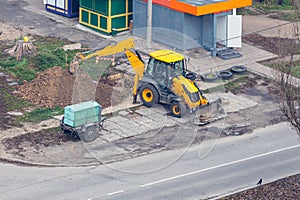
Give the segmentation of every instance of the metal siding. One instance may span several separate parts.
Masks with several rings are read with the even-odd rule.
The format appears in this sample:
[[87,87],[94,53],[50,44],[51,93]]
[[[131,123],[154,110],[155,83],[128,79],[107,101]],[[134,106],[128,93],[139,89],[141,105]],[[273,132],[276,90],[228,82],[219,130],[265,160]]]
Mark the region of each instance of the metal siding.
[[107,18],[100,16],[100,28],[107,29]]
[[184,49],[183,36],[183,13],[176,12],[165,7],[164,7],[157,5],[153,5],[153,27],[155,27],[153,31],[153,40],[174,48],[180,49]]
[[71,1],[71,13],[78,13],[79,11],[79,0],[75,0]]
[[133,12],[133,0],[128,0],[128,12]]
[[112,0],[111,3],[111,13],[112,17],[114,15],[122,14],[126,13],[126,0]]
[[[206,15],[202,16],[195,16],[178,12],[156,4],[153,4],[153,15],[152,24],[153,28],[152,39],[153,41],[158,42],[177,49],[184,50],[201,47],[209,50],[213,48],[214,36],[213,37],[214,31],[213,32],[214,27],[213,14]],[[147,16],[147,2],[140,0],[133,0],[133,34],[137,35],[141,37],[146,37]]]
[[202,27],[203,17],[201,16],[199,17],[188,14],[185,14],[184,17],[184,28],[185,38],[184,38],[186,49],[189,49],[202,47]]
[[97,27],[99,26],[98,23],[98,15],[94,14],[95,13],[90,13],[90,18],[91,16],[90,20],[90,24]]
[[108,16],[108,0],[94,0],[94,6],[92,10],[93,10],[104,15]]
[[80,6],[84,8],[91,9],[93,9],[93,0],[80,0]]
[[112,28],[116,28],[117,29],[126,27],[126,17],[124,16],[120,16],[122,17],[118,17],[112,18]]
[[137,28],[145,28],[147,25],[146,21],[147,19],[147,7],[146,3],[140,0],[132,0],[134,1],[133,8],[133,19],[134,27]]
[[214,27],[213,22],[214,18],[213,14],[208,14],[210,15],[204,15],[203,17],[203,21],[202,23],[203,27],[202,31],[203,35],[202,34],[203,40],[202,45],[204,46],[202,47],[209,50],[214,47],[213,42],[214,44],[214,30],[213,32]]
[[81,21],[87,23],[89,23],[89,13],[83,10],[81,10]]

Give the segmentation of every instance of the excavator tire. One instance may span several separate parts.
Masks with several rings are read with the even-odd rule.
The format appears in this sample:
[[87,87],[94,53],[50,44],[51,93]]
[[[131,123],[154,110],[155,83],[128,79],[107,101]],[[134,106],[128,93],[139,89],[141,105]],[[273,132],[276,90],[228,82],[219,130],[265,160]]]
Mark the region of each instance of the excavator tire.
[[148,107],[151,107],[159,102],[159,94],[157,90],[154,86],[150,84],[145,84],[147,85],[142,86],[140,92],[140,98],[144,105]]
[[170,106],[171,115],[175,117],[181,118],[182,117],[183,117],[186,112],[186,109],[184,103],[180,101],[173,101]]

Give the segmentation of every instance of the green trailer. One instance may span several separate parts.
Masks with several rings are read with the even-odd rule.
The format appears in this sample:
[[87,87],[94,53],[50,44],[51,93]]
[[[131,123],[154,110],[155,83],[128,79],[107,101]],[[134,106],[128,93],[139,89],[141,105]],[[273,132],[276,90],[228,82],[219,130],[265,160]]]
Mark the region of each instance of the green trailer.
[[101,118],[101,106],[95,101],[88,101],[64,107],[64,115],[61,121],[61,128],[64,133],[69,134],[74,137],[80,138],[82,140],[86,142],[90,142],[94,140],[99,136],[99,132],[102,128],[105,118]]

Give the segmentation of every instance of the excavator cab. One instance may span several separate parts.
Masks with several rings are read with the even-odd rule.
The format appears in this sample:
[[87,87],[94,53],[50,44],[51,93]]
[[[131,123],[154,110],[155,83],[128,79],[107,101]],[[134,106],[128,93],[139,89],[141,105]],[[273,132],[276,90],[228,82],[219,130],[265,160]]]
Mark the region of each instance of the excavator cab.
[[180,60],[175,62],[170,63],[161,61],[156,59],[152,57],[150,57],[148,64],[148,65],[145,71],[144,76],[151,78],[156,81],[161,88],[169,88],[172,83],[172,79],[177,76],[184,75],[185,75],[184,60]]

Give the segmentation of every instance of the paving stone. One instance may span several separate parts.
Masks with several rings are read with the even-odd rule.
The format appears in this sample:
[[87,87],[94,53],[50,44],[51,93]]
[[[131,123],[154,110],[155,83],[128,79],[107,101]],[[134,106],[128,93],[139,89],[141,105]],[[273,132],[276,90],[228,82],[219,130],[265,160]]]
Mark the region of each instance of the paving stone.
[[117,123],[123,122],[128,120],[128,118],[118,115],[114,116],[108,119],[107,121],[109,121]]
[[125,133],[123,134],[127,136],[125,137],[129,137],[144,133],[145,131],[143,129],[137,127],[133,128],[127,129]]
[[137,127],[141,125],[140,123],[139,125],[139,123],[132,120],[126,120],[128,121],[120,122],[119,125],[121,128],[125,128],[126,129],[127,128],[128,129]]
[[111,120],[106,120],[108,121],[105,121],[103,125],[104,129],[109,130],[111,130],[119,127],[118,124],[118,123],[110,121]]
[[147,117],[152,120],[155,121],[161,122],[165,122],[168,118],[168,116],[164,115],[163,115],[160,113],[154,113],[156,114],[152,114],[148,116]]
[[117,140],[121,138],[121,136],[113,133],[109,133],[111,134],[107,134],[100,137],[109,142],[111,142]]
[[183,124],[189,122],[191,118],[186,115],[185,117],[181,118],[172,117],[173,120],[179,123]]
[[121,128],[117,129],[113,129],[112,128],[111,133],[114,134],[121,136],[124,134],[125,129],[119,129]]
[[99,132],[101,136],[107,135],[111,134],[111,131],[110,130],[106,130],[102,129],[103,130],[99,130],[101,131]]
[[128,111],[124,110],[123,110],[119,112],[118,115],[123,116],[123,117],[128,115],[130,113]]
[[223,99],[222,104],[224,108],[227,113],[237,112],[240,110],[247,109],[254,106],[258,105],[258,103],[240,96],[235,95],[231,93],[217,93],[213,96]]
[[150,108],[143,108],[141,109],[135,110],[135,112],[139,114],[144,116],[148,116],[150,112],[149,109]]
[[140,116],[142,117],[136,118],[134,120],[141,125],[146,125],[153,122],[153,120],[145,116]]
[[169,109],[168,111],[166,108],[159,104],[158,104],[155,106],[148,109],[151,109],[151,112],[153,113],[157,112],[156,113],[164,114],[169,113]]
[[177,122],[172,119],[169,118],[165,121],[164,126],[165,127],[172,127],[178,124]]

